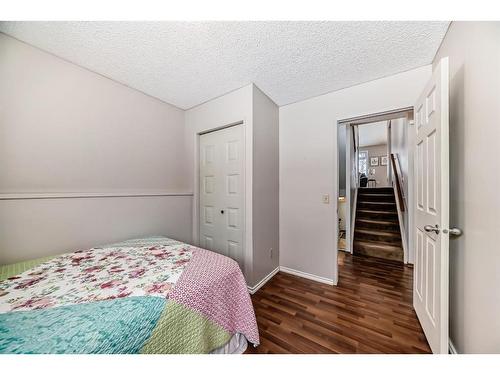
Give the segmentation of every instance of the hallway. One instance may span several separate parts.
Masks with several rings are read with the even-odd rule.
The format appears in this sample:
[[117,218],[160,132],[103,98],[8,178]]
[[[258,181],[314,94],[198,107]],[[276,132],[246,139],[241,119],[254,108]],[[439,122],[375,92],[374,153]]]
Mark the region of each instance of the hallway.
[[401,263],[377,258],[360,256],[339,252],[339,284],[335,287],[280,272],[252,297],[260,333],[261,345],[255,348],[249,346],[246,353],[431,353],[412,306],[412,281],[413,269]]

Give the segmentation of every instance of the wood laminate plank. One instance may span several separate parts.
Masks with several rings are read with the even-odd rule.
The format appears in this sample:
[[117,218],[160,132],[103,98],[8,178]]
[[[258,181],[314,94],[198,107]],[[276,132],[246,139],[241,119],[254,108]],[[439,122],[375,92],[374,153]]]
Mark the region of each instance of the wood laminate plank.
[[353,255],[340,252],[339,257],[339,285],[331,286],[284,273],[278,273],[252,297],[262,343],[256,348],[250,345],[246,352],[263,354],[284,353],[430,353],[429,347],[412,306],[412,287],[413,269],[398,262],[377,258]]

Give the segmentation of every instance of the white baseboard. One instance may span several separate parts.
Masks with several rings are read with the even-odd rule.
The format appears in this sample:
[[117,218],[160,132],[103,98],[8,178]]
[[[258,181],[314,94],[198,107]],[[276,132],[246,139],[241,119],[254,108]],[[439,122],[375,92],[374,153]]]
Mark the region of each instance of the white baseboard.
[[458,354],[458,353],[452,341],[451,340],[450,338],[449,341],[449,354]]
[[278,266],[253,287],[247,286],[248,290],[250,294],[254,294],[256,292],[270,280],[274,275],[280,271],[280,267]]
[[330,285],[334,285],[334,280],[300,271],[282,266],[278,266],[253,287],[247,286],[249,293],[253,294],[259,290],[263,286],[276,274],[280,271],[286,273],[323,283]]
[[311,274],[293,269],[287,267],[281,266],[279,268],[281,272],[282,272],[290,274],[308,279],[330,285],[334,285],[334,280],[332,279],[327,278]]

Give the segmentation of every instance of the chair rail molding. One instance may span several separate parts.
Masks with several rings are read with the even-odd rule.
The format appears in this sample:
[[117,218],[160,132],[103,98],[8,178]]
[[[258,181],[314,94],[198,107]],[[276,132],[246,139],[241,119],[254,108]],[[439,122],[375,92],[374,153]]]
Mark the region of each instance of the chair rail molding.
[[132,197],[151,197],[174,196],[193,196],[193,192],[185,191],[172,191],[132,191],[100,192],[43,192],[21,193],[0,193],[0,200],[16,200],[39,199],[58,199],[81,198],[109,198]]

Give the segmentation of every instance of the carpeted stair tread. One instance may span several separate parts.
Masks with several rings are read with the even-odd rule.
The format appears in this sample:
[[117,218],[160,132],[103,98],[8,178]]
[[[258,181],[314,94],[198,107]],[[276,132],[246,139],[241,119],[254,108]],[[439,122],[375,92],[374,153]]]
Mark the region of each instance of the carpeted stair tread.
[[358,193],[353,247],[354,253],[369,256],[399,261],[403,261],[403,254],[402,243],[399,225],[397,208],[393,188],[389,187],[384,187],[380,188],[359,188]]

